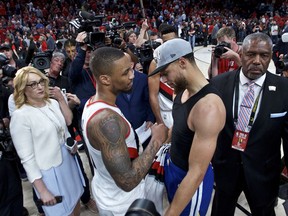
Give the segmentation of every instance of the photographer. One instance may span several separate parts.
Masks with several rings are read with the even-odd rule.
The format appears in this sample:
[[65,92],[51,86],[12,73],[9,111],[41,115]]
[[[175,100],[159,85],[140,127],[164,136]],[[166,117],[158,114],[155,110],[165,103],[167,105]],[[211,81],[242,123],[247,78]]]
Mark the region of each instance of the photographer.
[[0,215],[28,215],[28,211],[23,206],[23,196],[22,185],[18,169],[17,158],[16,152],[13,145],[9,131],[9,123],[8,100],[9,96],[12,92],[12,90],[4,86],[0,80],[0,145],[0,181]]
[[[71,85],[72,93],[78,95],[76,96],[80,99],[80,103],[77,107],[77,115],[76,117],[79,125],[81,138],[83,138],[81,130],[81,119],[84,106],[86,102],[91,96],[95,94],[96,88],[96,82],[89,67],[90,55],[94,48],[89,44],[84,43],[87,36],[87,32],[79,32],[76,38],[76,51],[77,53],[74,59],[71,63],[68,76]],[[92,175],[94,175],[94,169],[92,164],[89,158],[89,154],[84,141],[84,148],[87,155]]]
[[5,44],[0,45],[0,53],[4,53],[6,57],[7,57],[9,61],[8,64],[17,69],[17,70],[25,66],[26,66],[26,64],[24,60],[20,59],[17,58],[13,52],[11,45],[9,44],[3,43]]
[[284,55],[282,55],[280,56],[278,61],[275,65],[277,70],[279,70],[281,74],[281,76],[288,78],[288,54]]
[[77,45],[76,46],[76,51],[77,53],[73,61],[72,61],[68,76],[70,80],[73,94],[75,93],[81,102],[78,108],[78,119],[81,120],[82,112],[85,104],[88,99],[95,93],[96,87],[96,82],[93,76],[89,67],[89,62],[91,53],[94,49],[91,45],[84,43],[85,39],[87,36],[87,32],[80,32],[76,38]]
[[211,62],[211,63],[208,70],[209,79],[225,72],[234,70],[240,67],[241,65],[240,55],[241,51],[241,46],[238,45],[236,41],[236,36],[235,32],[232,28],[228,27],[222,27],[217,33],[217,39],[218,45],[216,46],[212,49]]
[[278,67],[282,64],[279,64],[279,62],[283,61],[283,57],[287,54],[288,54],[288,33],[284,33],[275,45],[273,46],[273,50],[272,59],[276,68],[276,74],[282,74],[282,69]]
[[50,62],[50,68],[48,68],[47,73],[48,74],[46,74],[49,79],[49,86],[53,87],[56,86],[61,87],[59,88],[64,89],[68,92],[70,92],[70,86],[68,78],[60,74],[63,68],[64,64],[66,58],[64,54],[60,52],[53,52]]

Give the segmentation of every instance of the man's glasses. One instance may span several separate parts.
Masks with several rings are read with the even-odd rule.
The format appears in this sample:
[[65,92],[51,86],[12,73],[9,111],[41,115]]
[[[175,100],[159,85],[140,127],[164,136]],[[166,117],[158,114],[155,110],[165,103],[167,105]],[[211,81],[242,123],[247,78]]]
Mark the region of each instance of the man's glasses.
[[28,86],[32,88],[32,89],[36,89],[40,83],[40,86],[44,86],[45,84],[45,80],[44,79],[40,79],[39,82],[33,82],[30,84],[25,85]]

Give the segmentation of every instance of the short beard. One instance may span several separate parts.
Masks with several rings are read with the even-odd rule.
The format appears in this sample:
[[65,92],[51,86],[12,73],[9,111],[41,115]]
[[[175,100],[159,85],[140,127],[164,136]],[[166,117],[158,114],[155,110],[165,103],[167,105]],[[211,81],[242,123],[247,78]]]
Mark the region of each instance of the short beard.
[[186,79],[184,77],[180,77],[180,78],[176,80],[174,88],[174,94],[176,94],[176,95],[180,93],[185,90],[188,84]]

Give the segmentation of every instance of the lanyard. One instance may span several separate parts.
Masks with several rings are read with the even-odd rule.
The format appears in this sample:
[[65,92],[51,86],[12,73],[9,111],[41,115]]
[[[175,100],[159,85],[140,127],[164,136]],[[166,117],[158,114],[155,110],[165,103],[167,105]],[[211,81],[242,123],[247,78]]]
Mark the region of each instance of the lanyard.
[[85,70],[89,77],[95,89],[96,89],[96,82],[92,74],[92,76],[91,76],[88,70],[89,69],[83,68]]
[[[236,79],[235,91],[235,95],[234,112],[234,120],[233,118],[235,129],[238,122],[238,113],[239,95],[239,75],[237,81]],[[259,102],[261,91],[262,93],[263,86],[262,86],[257,97],[253,106],[251,114],[249,119],[248,128],[251,128],[253,124],[254,120],[254,119]]]

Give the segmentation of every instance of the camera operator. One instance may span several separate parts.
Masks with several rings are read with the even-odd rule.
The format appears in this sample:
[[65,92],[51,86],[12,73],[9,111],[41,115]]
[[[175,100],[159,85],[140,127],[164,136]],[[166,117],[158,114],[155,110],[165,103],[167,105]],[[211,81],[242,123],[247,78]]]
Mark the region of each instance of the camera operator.
[[3,43],[5,44],[0,45],[0,53],[4,53],[6,57],[7,57],[9,61],[8,64],[15,68],[17,69],[15,70],[17,70],[25,66],[26,66],[26,64],[24,60],[20,59],[17,58],[13,52],[11,45],[9,44]]
[[[89,67],[90,55],[94,48],[89,44],[85,43],[85,40],[88,34],[84,31],[77,34],[76,40],[76,51],[77,53],[74,59],[71,63],[68,76],[71,85],[72,93],[76,94],[79,99],[80,99],[80,103],[77,107],[77,115],[76,117],[79,124],[80,131],[80,135],[83,141],[81,129],[81,119],[84,106],[87,101],[91,96],[95,94],[96,88],[96,82]],[[84,141],[84,148],[87,155],[92,175],[94,175],[94,169],[90,159],[88,151]]]
[[282,74],[282,69],[278,67],[282,64],[278,64],[283,60],[283,58],[287,53],[288,55],[288,32],[283,34],[282,35],[279,39],[277,43],[273,46],[273,50],[272,59],[276,68],[276,74]]
[[229,27],[222,27],[217,33],[216,38],[217,36],[217,39],[218,45],[216,46],[212,49],[211,62],[208,71],[209,78],[211,78],[225,72],[235,70],[241,66],[240,54],[241,52],[241,46],[238,45],[236,41],[236,35],[234,29],[233,29]]
[[[9,123],[10,121],[8,107],[8,99],[13,90],[3,85],[2,80],[0,80],[0,177],[0,215],[12,215],[16,216],[20,215],[28,215],[27,209],[23,207],[23,194],[22,185],[18,169],[18,163],[17,161],[18,157],[14,148],[9,131]],[[2,68],[2,64],[0,63],[0,64]]]
[[61,88],[61,89],[65,89],[67,92],[71,92],[70,90],[70,86],[68,78],[60,74],[63,68],[64,64],[66,58],[64,54],[60,52],[53,52],[50,63],[50,68],[47,69],[47,74],[46,74],[49,79],[49,86],[52,87],[57,86]]
[[281,55],[279,58],[278,62],[275,64],[277,69],[279,70],[282,76],[288,78],[288,54],[284,55]]
[[76,43],[75,39],[67,39],[64,43],[64,49],[67,56],[66,60],[65,61],[62,73],[62,75],[68,77],[69,71],[71,64],[71,63],[74,59],[76,55]]
[[134,69],[139,71],[139,67],[140,69],[141,67],[143,72],[143,68],[142,66],[139,62],[138,56],[132,51],[131,50],[128,46],[124,39],[124,38],[121,37],[121,34],[120,37],[117,37],[113,39],[112,44],[113,47],[120,49],[124,52],[127,52],[130,56],[132,60],[132,61],[134,64]]
[[76,38],[77,45],[76,43],[76,51],[77,53],[73,61],[72,61],[68,76],[71,82],[72,92],[77,95],[81,102],[78,108],[78,119],[81,121],[82,112],[85,104],[88,99],[95,93],[96,87],[96,82],[93,76],[89,67],[89,63],[91,52],[95,49],[91,45],[84,43],[85,39],[87,36],[87,32],[79,32]]

